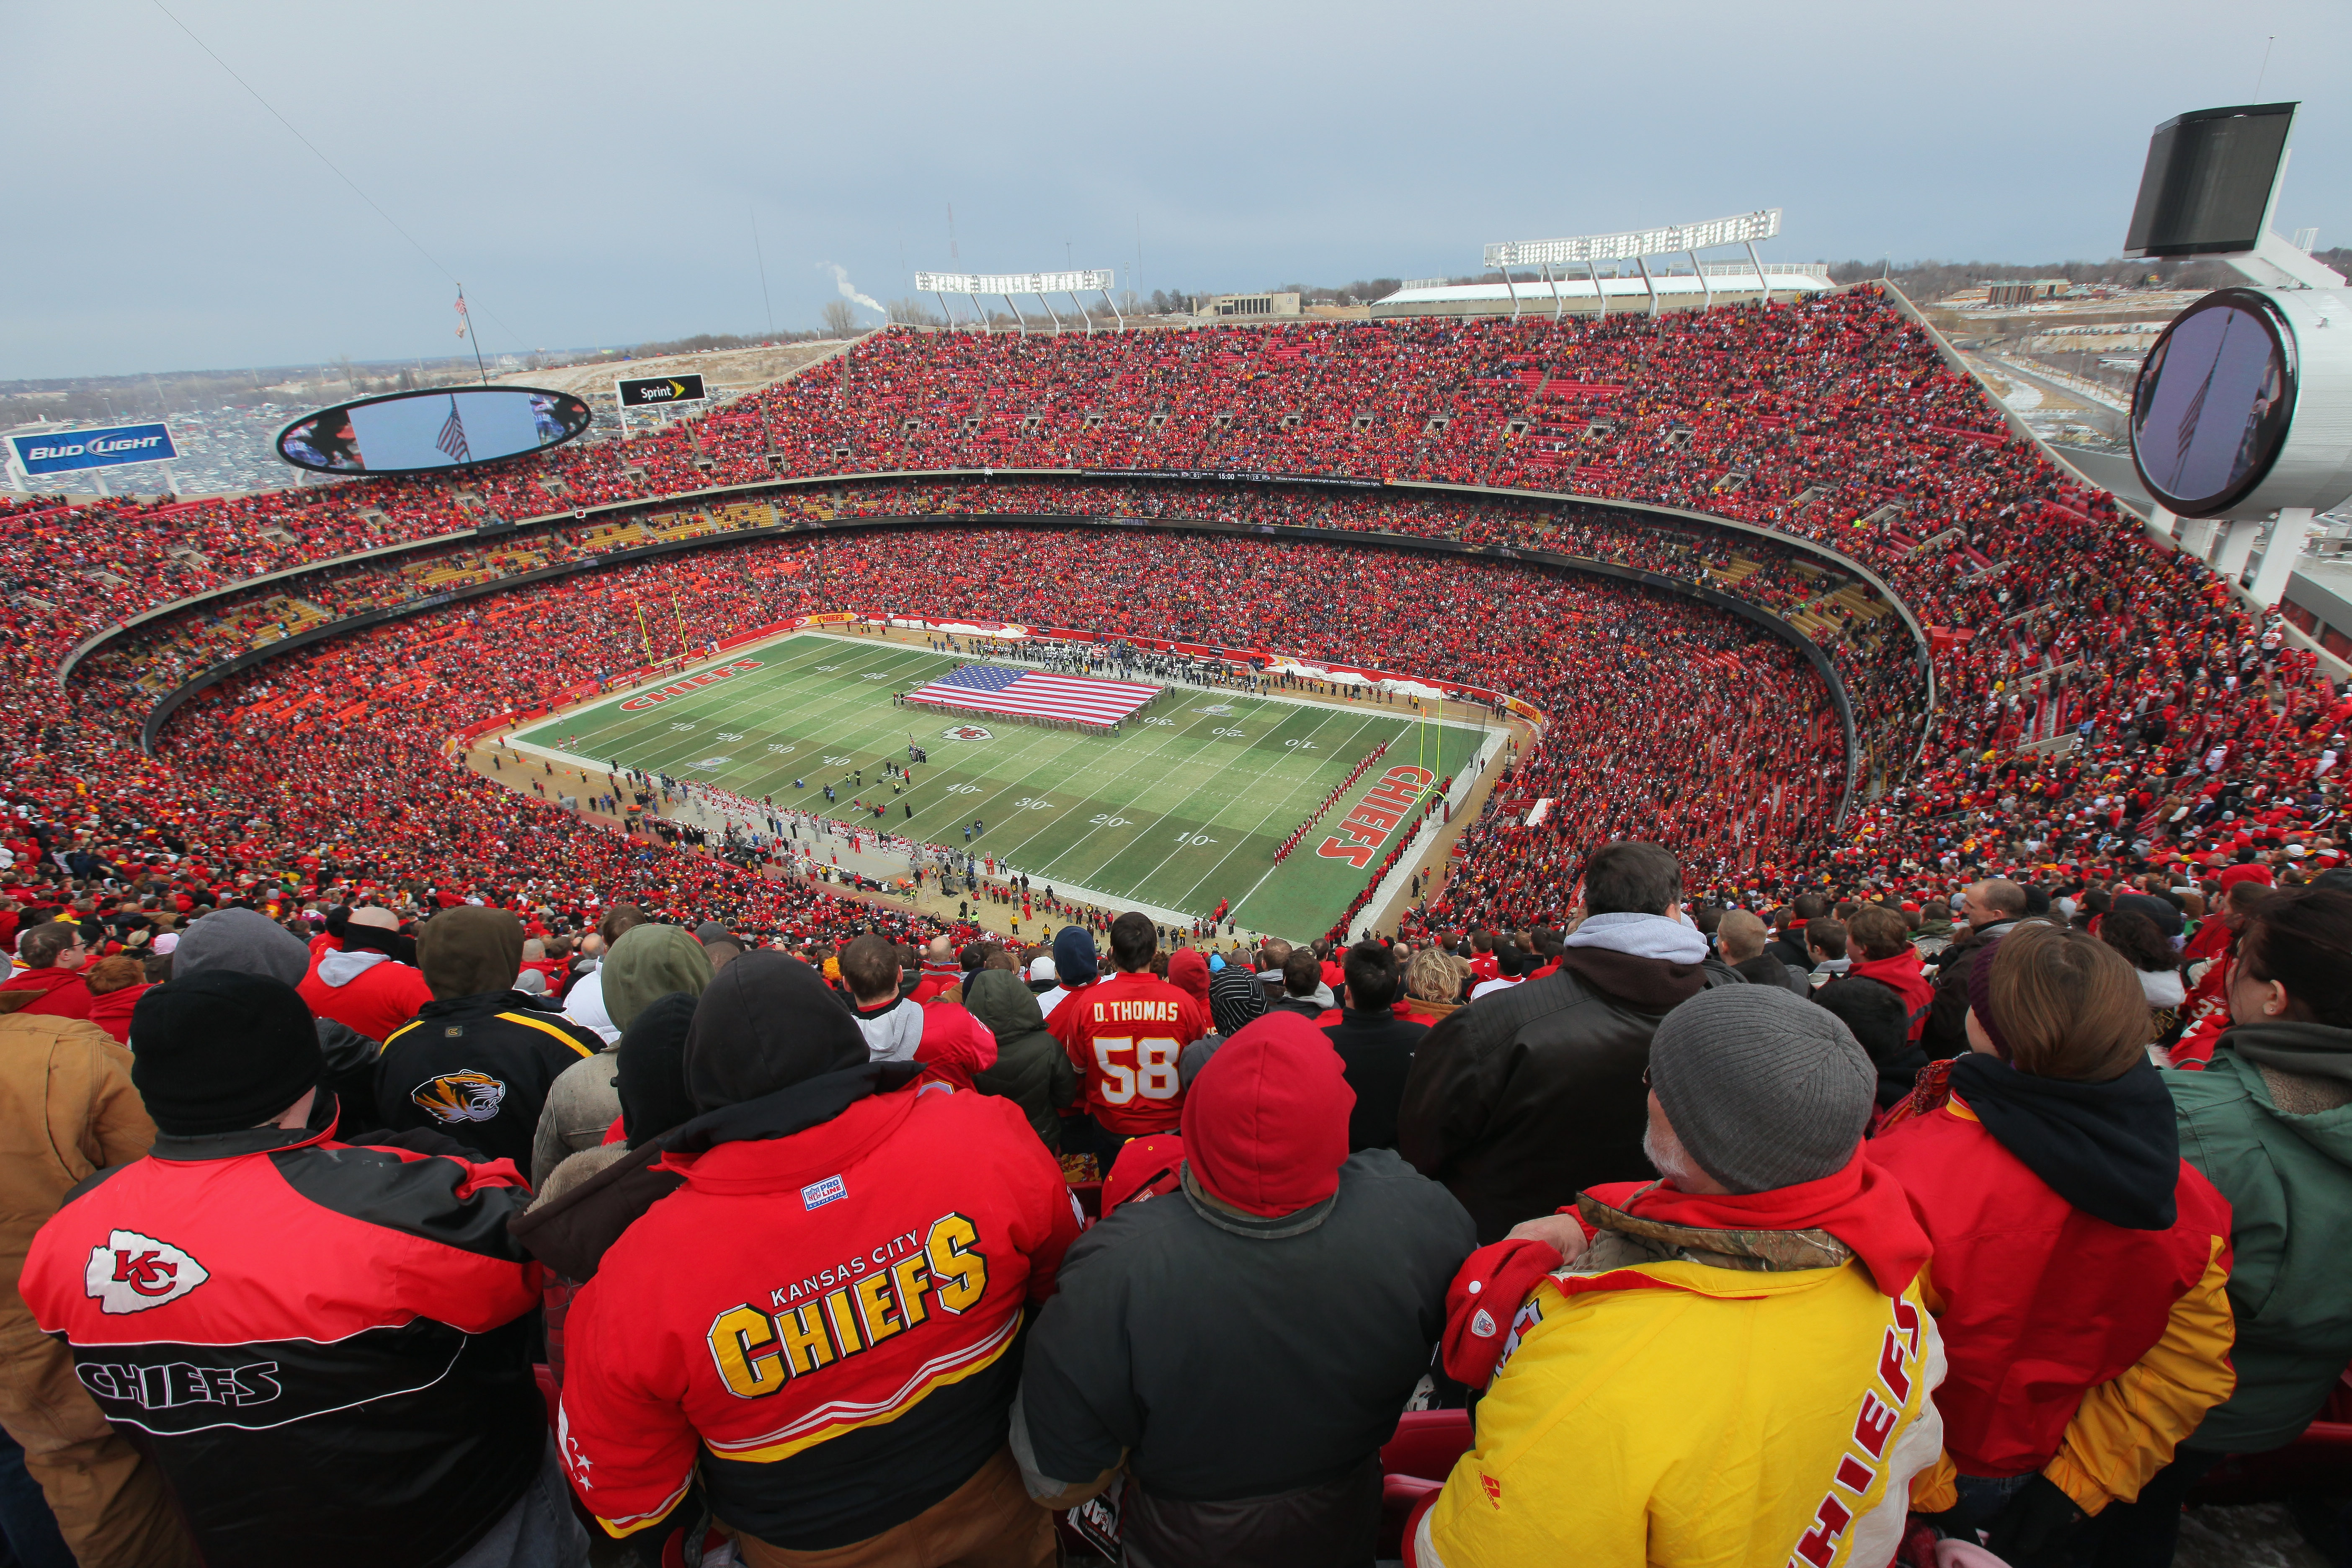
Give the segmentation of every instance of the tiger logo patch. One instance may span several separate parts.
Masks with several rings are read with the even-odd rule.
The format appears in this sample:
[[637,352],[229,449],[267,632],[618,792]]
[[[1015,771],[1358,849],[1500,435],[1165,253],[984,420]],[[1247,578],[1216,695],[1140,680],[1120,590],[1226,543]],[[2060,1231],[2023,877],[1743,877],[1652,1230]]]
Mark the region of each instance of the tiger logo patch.
[[442,1124],[488,1121],[498,1115],[508,1090],[505,1083],[482,1072],[468,1069],[437,1075],[411,1089],[411,1100]]

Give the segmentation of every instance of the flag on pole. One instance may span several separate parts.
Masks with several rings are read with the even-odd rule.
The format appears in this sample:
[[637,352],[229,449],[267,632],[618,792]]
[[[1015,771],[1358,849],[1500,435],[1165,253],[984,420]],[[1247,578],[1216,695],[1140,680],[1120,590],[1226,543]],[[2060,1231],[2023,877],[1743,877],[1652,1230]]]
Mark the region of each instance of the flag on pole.
[[470,462],[470,453],[458,408],[453,394],[450,399],[450,412],[435,444],[456,463]]
[[907,701],[1106,726],[1136,711],[1160,694],[1162,689],[1139,683],[1055,674],[971,663],[907,694]]

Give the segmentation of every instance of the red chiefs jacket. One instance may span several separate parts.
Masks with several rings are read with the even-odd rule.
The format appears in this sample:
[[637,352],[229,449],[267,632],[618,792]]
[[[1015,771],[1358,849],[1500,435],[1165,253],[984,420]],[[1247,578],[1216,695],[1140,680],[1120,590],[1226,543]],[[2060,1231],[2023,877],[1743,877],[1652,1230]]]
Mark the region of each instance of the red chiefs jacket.
[[201,1138],[157,1137],[148,1158],[98,1173],[75,1190],[33,1240],[20,1288],[38,1326],[70,1344],[79,1378],[110,1422],[144,1433],[211,1568],[324,1562],[356,1568],[436,1568],[462,1555],[524,1492],[545,1453],[545,1414],[528,1360],[526,1315],[540,1300],[540,1268],[506,1232],[530,1195],[514,1166],[333,1142],[331,1097],[310,1131],[262,1129]]
[[831,1119],[782,1137],[750,1134],[696,1154],[664,1157],[686,1183],[629,1226],[571,1306],[559,1437],[566,1471],[607,1532],[621,1537],[660,1521],[682,1500],[698,1468],[703,1492],[719,1520],[780,1547],[817,1551],[864,1540],[918,1514],[975,1474],[1005,1440],[1026,1305],[1045,1300],[1080,1222],[1057,1164],[1012,1101],[934,1085],[862,1098]]

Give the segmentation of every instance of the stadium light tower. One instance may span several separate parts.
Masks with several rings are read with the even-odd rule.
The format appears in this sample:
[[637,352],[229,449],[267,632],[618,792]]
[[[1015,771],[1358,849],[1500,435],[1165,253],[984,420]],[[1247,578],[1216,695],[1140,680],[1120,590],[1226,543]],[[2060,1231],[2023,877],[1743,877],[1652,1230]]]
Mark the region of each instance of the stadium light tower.
[[1560,239],[1493,243],[1484,248],[1485,266],[1500,268],[1512,301],[1513,320],[1521,309],[1509,269],[1514,266],[1538,266],[1551,292],[1557,320],[1565,309],[1551,267],[1584,264],[1591,277],[1601,316],[1607,310],[1596,265],[1599,260],[1634,260],[1641,270],[1654,316],[1660,312],[1660,297],[1646,262],[1649,257],[1687,254],[1701,285],[1706,309],[1712,309],[1712,289],[1696,253],[1702,249],[1744,244],[1753,266],[1762,301],[1769,306],[1769,285],[1755,243],[1779,236],[1782,209],[1773,208],[1703,222],[1636,231]]
[[1111,268],[1003,275],[982,275],[919,271],[914,275],[917,292],[932,292],[940,300],[943,315],[948,313],[944,295],[954,293],[971,298],[985,334],[991,331],[977,300],[983,296],[1003,297],[1014,316],[1024,337],[1027,326],[1013,300],[1016,295],[1037,295],[1059,333],[1063,327],[1047,297],[1051,293],[1068,293],[1089,334],[1095,330],[1079,297],[1082,292],[1100,292],[1122,331],[1125,323],[1111,293],[1115,279]]
[[[2286,166],[2296,102],[2214,108],[2177,116],[2154,132],[2123,253],[2128,257],[2213,258],[2225,261],[2256,286],[2221,289],[2197,300],[2170,322],[2145,358],[2134,389],[2129,426],[2134,468],[2158,508],[2155,523],[2267,608],[2279,603],[2315,516],[2352,497],[2352,297],[2342,276],[2274,233],[2269,226]],[[2250,559],[2267,528],[2259,565],[2248,574]]]

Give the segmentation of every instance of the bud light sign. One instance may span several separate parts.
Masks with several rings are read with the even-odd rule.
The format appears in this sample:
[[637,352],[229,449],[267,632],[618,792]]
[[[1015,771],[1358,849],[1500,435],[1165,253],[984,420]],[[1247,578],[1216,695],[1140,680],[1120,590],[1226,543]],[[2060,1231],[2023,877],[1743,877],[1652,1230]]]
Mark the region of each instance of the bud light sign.
[[10,436],[17,463],[27,477],[129,464],[173,459],[177,455],[165,424],[156,423],[120,427]]

